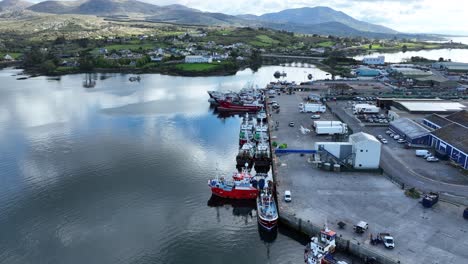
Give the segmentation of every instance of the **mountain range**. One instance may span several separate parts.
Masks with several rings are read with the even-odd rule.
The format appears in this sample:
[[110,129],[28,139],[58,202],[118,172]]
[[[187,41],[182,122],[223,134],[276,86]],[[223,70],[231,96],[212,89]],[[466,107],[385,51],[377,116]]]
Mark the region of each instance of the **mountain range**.
[[400,33],[396,31],[386,27],[369,23],[355,19],[345,13],[326,7],[321,7],[289,9],[274,13],[264,14],[260,16],[250,15],[243,15],[235,16],[219,13],[204,12],[181,5],[175,5],[159,6],[135,0],[87,0],[65,1],[46,1],[34,4],[21,0],[3,0],[0,4],[0,11],[15,11],[24,9],[35,12],[57,14],[77,14],[101,16],[108,17],[123,16],[131,18],[135,17],[149,21],[196,25],[219,26],[241,26],[264,27],[301,33],[314,34],[326,34],[342,36],[389,37]]

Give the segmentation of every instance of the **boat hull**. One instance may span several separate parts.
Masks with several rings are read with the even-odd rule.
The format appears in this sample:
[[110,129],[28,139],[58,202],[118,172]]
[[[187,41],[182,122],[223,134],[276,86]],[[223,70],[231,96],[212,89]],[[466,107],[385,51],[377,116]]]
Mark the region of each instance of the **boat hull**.
[[233,199],[245,200],[256,199],[258,195],[258,190],[253,188],[248,190],[240,189],[235,189],[228,191],[221,188],[213,187],[211,187],[212,194],[214,195],[222,198]]
[[276,228],[278,223],[278,218],[272,219],[270,220],[264,219],[260,216],[258,216],[258,222],[262,228],[263,228],[268,231],[270,231]]
[[263,107],[260,105],[242,105],[224,101],[220,101],[222,102],[219,102],[219,106],[216,108],[220,111],[230,111],[249,112],[257,112]]

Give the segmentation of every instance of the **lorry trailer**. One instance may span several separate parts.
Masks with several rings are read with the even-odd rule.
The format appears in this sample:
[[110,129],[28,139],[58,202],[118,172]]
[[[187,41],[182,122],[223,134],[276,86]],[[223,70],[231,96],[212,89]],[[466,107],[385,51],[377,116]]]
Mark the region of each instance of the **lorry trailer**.
[[317,135],[326,135],[345,134],[348,132],[346,124],[342,124],[339,126],[319,126],[315,128],[315,131]]
[[308,103],[304,104],[302,102],[299,106],[299,111],[302,113],[325,113],[326,111],[326,106],[321,104],[312,104]]

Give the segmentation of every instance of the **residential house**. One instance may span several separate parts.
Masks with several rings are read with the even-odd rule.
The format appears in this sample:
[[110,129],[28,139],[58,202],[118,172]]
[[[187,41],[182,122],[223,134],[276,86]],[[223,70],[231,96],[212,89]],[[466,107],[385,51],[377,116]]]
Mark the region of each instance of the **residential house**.
[[186,56],[185,59],[185,63],[212,63],[212,59],[213,60],[211,57],[201,56]]
[[3,60],[8,61],[12,61],[15,59],[13,57],[8,54],[6,54],[3,58]]

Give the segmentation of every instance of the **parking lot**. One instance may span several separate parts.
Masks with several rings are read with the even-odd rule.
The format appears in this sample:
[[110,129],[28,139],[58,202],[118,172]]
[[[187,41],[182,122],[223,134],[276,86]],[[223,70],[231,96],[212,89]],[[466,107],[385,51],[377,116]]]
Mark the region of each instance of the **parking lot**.
[[346,101],[328,103],[328,105],[336,115],[340,117],[354,132],[358,132],[362,131],[378,137],[380,134],[388,143],[382,147],[381,166],[385,172],[389,174],[394,178],[410,187],[415,187],[420,190],[425,191],[433,191],[446,193],[452,195],[468,198],[468,177],[463,170],[452,166],[447,161],[429,162],[415,155],[415,149],[405,149],[403,144],[392,138],[386,132],[389,127],[385,124],[369,124],[361,122],[352,112],[352,105]]
[[[379,254],[399,260],[403,263],[468,263],[468,235],[468,226],[462,215],[463,207],[440,202],[433,209],[424,209],[417,201],[405,196],[403,190],[379,174],[354,172],[345,172],[341,173],[325,171],[316,168],[310,163],[308,155],[288,154],[276,158],[280,214],[291,214],[322,227],[326,222],[334,230],[338,232],[338,236],[358,242],[364,247],[368,247]],[[308,114],[299,113],[298,104],[303,100],[304,94],[298,93],[291,95],[282,95],[275,98],[280,106],[280,112],[271,114],[270,125],[274,126],[279,121],[278,130],[272,129],[273,141],[287,144],[289,149],[312,149],[316,141],[332,141],[331,136],[317,136],[313,133],[303,133],[300,126],[309,128],[313,121]],[[369,244],[369,234],[378,232],[389,232],[394,236],[396,245],[395,250],[387,250],[382,245],[374,246]],[[368,221],[370,229],[364,235],[356,235],[351,226],[362,220]],[[285,189],[292,192],[292,203],[286,203],[281,199]],[[392,140],[385,148],[398,148],[398,151],[408,151]],[[321,120],[338,120],[332,113],[321,114]],[[339,229],[337,225],[339,221],[346,223],[345,229]],[[373,128],[378,133],[385,133],[385,128]],[[295,127],[288,127],[289,122],[295,122]],[[351,124],[362,128],[360,123]],[[434,165],[427,162],[423,165]]]

